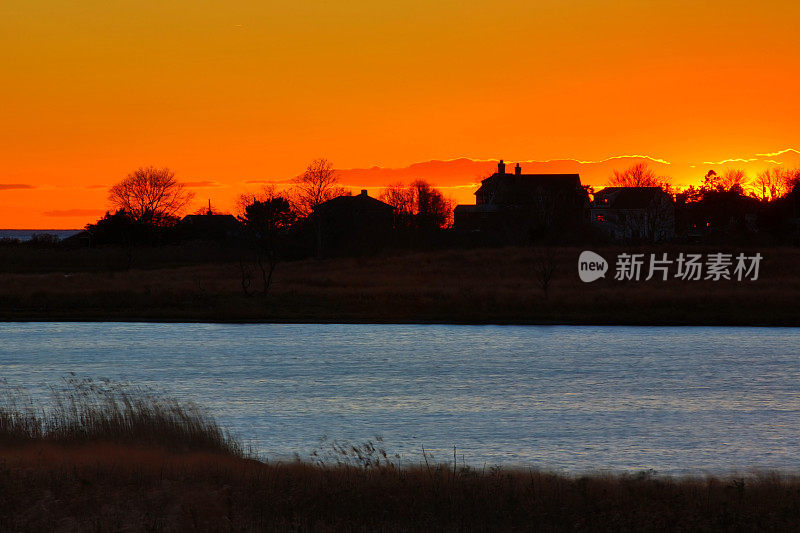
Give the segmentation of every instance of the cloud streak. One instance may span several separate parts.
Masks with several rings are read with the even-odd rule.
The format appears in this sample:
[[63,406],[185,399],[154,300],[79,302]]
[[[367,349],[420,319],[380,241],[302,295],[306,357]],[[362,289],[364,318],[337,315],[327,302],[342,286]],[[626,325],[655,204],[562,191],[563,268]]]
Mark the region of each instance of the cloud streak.
[[640,155],[636,154],[634,155],[625,155],[611,156],[601,160],[596,161],[586,160],[587,161],[581,160],[571,159],[569,160],[575,161],[582,164],[595,164],[604,163],[612,160],[621,159],[647,159],[654,162],[669,165],[673,164],[666,160],[660,158],[656,158],[646,155]]
[[[293,183],[293,179],[285,179],[281,180],[248,180],[243,183],[250,184],[286,184]],[[338,168],[337,171],[341,171]]]
[[756,161],[759,159],[757,158],[731,158],[715,162],[709,161],[705,161],[701,164],[708,165],[719,165],[728,163],[733,162],[739,162],[746,163]]
[[788,148],[776,152],[766,153],[759,153],[755,154],[758,156],[765,157],[772,157],[782,155],[789,152],[792,152],[796,154],[800,154],[800,150],[799,150],[792,148]]
[[[599,164],[618,159],[646,159],[658,163],[668,165],[672,164],[671,162],[661,158],[654,157],[647,155],[631,154],[633,155],[618,155],[610,156],[600,160],[583,160],[567,157],[542,160],[533,159],[523,160],[505,160],[511,163],[524,163],[528,164],[539,163],[550,163],[566,161],[570,161],[582,164]],[[499,162],[499,159],[483,159],[463,157],[459,158],[443,159],[438,161],[447,163],[464,159],[475,162]]]
[[31,189],[35,189],[36,187],[32,185],[28,184],[0,184],[0,190],[8,190]]
[[187,187],[200,188],[214,188],[223,186],[219,183],[214,181],[192,181],[190,182],[183,182],[182,184]]

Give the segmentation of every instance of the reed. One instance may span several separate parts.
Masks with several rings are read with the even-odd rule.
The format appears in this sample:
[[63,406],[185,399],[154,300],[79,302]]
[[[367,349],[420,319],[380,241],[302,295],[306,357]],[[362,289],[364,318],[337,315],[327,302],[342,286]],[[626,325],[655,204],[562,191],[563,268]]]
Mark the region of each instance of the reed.
[[307,462],[265,463],[214,453],[172,453],[164,450],[122,445],[99,445],[86,442],[79,446],[35,446],[12,450],[0,447],[0,531],[83,531],[87,530],[178,531],[571,531],[796,531],[800,523],[800,478],[774,474],[676,479],[645,474],[567,476],[533,470],[493,468],[475,469],[443,463],[400,468],[387,465],[312,464]]
[[106,380],[80,379],[72,375],[63,378],[63,386],[51,388],[52,399],[42,408],[21,390],[10,387],[7,382],[3,383],[4,393],[0,398],[0,445],[25,445],[33,443],[79,444],[89,442],[110,442],[155,445],[174,450],[209,451],[243,457],[244,453],[238,440],[225,431],[201,408],[190,402],[180,402],[174,398],[142,387]]
[[417,466],[403,466],[379,438],[362,444],[326,442],[307,460],[268,462],[251,459],[202,409],[144,389],[105,381],[80,380],[71,375],[55,392],[53,408],[41,409],[22,393],[7,387],[0,415],[0,531],[185,531],[510,531],[533,530],[556,531],[796,531],[800,525],[800,478],[795,475],[768,473],[721,477],[671,478],[644,471],[636,474],[563,475],[535,470],[494,467],[475,469],[458,460],[455,448],[452,463],[436,463],[426,452]]

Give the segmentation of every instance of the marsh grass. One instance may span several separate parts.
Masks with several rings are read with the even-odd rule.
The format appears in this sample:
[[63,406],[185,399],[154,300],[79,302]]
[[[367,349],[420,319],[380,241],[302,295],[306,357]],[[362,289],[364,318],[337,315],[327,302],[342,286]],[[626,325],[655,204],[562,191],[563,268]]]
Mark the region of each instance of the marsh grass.
[[41,408],[20,391],[7,386],[0,409],[0,531],[489,531],[753,531],[757,530],[796,531],[800,525],[800,477],[774,474],[674,479],[646,471],[635,474],[570,476],[527,469],[494,467],[478,469],[467,466],[454,447],[452,461],[438,462],[424,449],[419,464],[404,466],[379,437],[361,444],[323,440],[308,461],[268,462],[253,460],[202,409],[138,387],[105,381],[82,380],[69,375],[62,386],[54,389],[53,407]]
[[[328,441],[326,436],[320,439],[317,447],[309,454],[309,464],[323,468],[349,468],[353,467],[361,469],[393,469],[401,467],[401,456],[397,454],[392,454],[387,451],[381,436],[375,436],[374,440],[368,440],[362,443],[354,443],[347,441]],[[302,462],[302,458],[297,453],[295,457],[298,462]]]
[[171,450],[209,451],[243,457],[242,445],[222,428],[201,408],[190,402],[180,402],[174,398],[142,387],[106,380],[81,379],[71,375],[63,379],[63,387],[51,387],[51,400],[44,405],[38,404],[21,390],[11,387],[4,380],[0,397],[0,445],[18,445],[36,443],[79,444],[89,442],[113,442],[162,446]]
[[403,467],[388,464],[311,464],[307,462],[266,463],[217,454],[169,454],[141,449],[98,447],[87,443],[82,447],[65,447],[56,456],[52,450],[33,449],[16,455],[4,453],[0,462],[0,530],[52,531],[119,530],[142,531],[674,531],[796,531],[800,523],[800,479],[775,475],[758,475],[728,478],[664,478],[648,474],[567,476],[531,470],[494,468],[485,469],[457,468],[445,463]]

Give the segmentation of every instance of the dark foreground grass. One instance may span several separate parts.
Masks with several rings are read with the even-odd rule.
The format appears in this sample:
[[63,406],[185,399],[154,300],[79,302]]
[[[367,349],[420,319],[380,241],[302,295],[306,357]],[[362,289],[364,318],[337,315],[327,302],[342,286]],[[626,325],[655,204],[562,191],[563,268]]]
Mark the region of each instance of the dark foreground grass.
[[[197,409],[135,397],[129,393],[86,391],[76,387],[76,396],[44,417],[24,410],[4,411],[0,431],[0,531],[473,531],[535,530],[540,531],[790,531],[800,528],[800,478],[770,474],[731,478],[673,479],[646,474],[567,476],[530,470],[492,468],[479,470],[452,464],[399,467],[393,458],[371,443],[353,447],[335,447],[312,462],[269,463],[251,459],[208,418],[197,416]],[[110,393],[116,402],[105,402]]]
[[[679,253],[761,253],[764,257],[758,281],[686,281],[680,280],[614,281],[613,266],[607,277],[588,284],[580,281],[576,267],[581,248],[566,247],[549,250],[528,247],[396,253],[365,257],[299,261],[278,264],[269,293],[244,295],[239,261],[156,263],[125,270],[89,270],[56,255],[37,257],[39,268],[50,265],[47,271],[18,268],[6,271],[0,262],[0,320],[92,320],[430,323],[709,325],[800,326],[800,275],[800,248],[732,248],[671,245],[635,248],[605,247],[593,249],[613,262],[618,253],[666,254],[674,260]],[[546,294],[540,283],[536,266],[553,251],[552,279]],[[97,261],[102,260],[102,250],[92,250]],[[250,290],[260,289],[256,279]]]
[[176,454],[157,449],[119,445],[86,444],[80,447],[38,446],[0,451],[0,530],[161,531],[267,531],[498,531],[525,530],[548,531],[796,531],[800,525],[800,480],[772,475],[731,479],[671,479],[642,476],[597,476],[571,477],[531,471],[493,469],[488,472],[437,467],[391,467],[323,466],[304,463],[268,464],[221,454],[193,453]]

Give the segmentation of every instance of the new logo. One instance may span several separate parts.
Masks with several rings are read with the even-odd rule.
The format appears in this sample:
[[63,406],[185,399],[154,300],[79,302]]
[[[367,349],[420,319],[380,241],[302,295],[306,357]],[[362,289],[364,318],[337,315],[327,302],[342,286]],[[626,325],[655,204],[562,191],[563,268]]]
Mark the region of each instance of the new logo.
[[592,282],[602,277],[605,277],[605,274],[608,270],[608,263],[603,257],[591,251],[584,251],[579,255],[578,263],[579,277],[584,282]]

